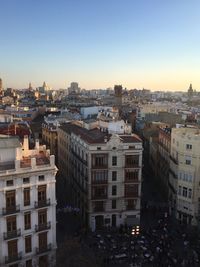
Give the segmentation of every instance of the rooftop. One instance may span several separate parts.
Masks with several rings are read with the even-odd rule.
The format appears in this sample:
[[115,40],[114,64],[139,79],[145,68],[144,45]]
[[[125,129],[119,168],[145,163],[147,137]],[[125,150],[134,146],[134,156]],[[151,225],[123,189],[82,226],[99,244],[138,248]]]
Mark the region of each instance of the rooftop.
[[[86,129],[69,123],[70,124],[63,124],[63,125],[59,127],[64,131],[70,134],[71,133],[73,133],[80,137],[85,141],[90,144],[101,143],[105,143],[105,139],[107,139],[107,141],[109,141],[112,135],[101,131],[97,128],[89,130]],[[124,142],[122,143],[129,143],[142,142],[140,138],[137,135],[133,134],[131,135],[119,135],[120,139]]]

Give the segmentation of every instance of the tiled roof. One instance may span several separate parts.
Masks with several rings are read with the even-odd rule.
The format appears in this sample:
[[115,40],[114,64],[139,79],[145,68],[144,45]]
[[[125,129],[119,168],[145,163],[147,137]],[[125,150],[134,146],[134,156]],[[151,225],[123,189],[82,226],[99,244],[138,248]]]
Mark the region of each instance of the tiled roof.
[[[100,143],[104,143],[106,138],[108,142],[109,141],[112,135],[105,132],[102,132],[97,128],[90,130],[75,125],[68,123],[70,124],[63,124],[63,125],[58,128],[60,128],[64,131],[70,134],[73,133],[80,137],[85,141],[90,144],[95,144],[95,143],[99,144]],[[119,135],[120,139],[124,142],[122,143],[129,143],[142,142],[142,141],[137,135],[133,134],[134,135]]]

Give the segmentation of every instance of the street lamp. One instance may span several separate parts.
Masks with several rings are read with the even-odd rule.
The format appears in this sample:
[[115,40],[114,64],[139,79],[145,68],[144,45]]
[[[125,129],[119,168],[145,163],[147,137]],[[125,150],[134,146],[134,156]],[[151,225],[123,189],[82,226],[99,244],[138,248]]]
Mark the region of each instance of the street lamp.
[[133,226],[132,231],[132,235],[138,235],[139,234],[140,226],[136,225],[138,226]]

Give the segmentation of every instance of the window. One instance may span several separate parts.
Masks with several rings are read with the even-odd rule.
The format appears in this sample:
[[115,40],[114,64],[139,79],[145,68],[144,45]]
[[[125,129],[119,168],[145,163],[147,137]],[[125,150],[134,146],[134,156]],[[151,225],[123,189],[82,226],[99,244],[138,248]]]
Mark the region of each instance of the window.
[[9,216],[11,217],[7,217],[7,232],[12,232],[17,230],[17,227],[16,216]]
[[26,267],[32,267],[32,260],[30,259],[31,260],[27,260],[26,263]]
[[47,223],[47,210],[45,209],[43,210],[39,210],[38,213],[38,225],[43,225]]
[[25,177],[27,178],[23,178],[23,184],[31,183],[30,182],[30,181],[29,177]]
[[137,200],[135,199],[128,199],[127,202],[126,209],[129,210],[134,210],[136,207]]
[[7,191],[6,194],[6,208],[7,210],[15,208],[16,204],[15,199],[15,190],[11,190],[13,191]]
[[139,165],[139,156],[135,155],[128,155],[126,156],[125,157],[125,166],[128,167],[132,168],[140,166]]
[[26,212],[25,214],[24,212],[24,229],[26,230],[31,229],[31,213],[30,212]]
[[104,186],[95,186],[92,190],[93,199],[94,198],[106,198],[107,196],[107,185],[106,187]]
[[193,179],[192,174],[189,174],[189,182],[192,182]]
[[138,170],[125,170],[125,179],[128,183],[128,181],[132,181],[137,182],[138,181],[138,177],[139,173]]
[[[92,157],[92,167],[95,168],[107,168],[108,162],[108,158],[107,154],[93,154]],[[87,162],[87,159],[86,160]]]
[[100,170],[96,171],[92,171],[92,182],[97,183],[106,183],[108,178],[108,172],[105,170]]
[[32,251],[32,242],[31,235],[27,236],[25,238],[25,252],[28,253]]
[[17,253],[18,255],[18,250],[17,241],[19,240],[15,239],[17,240],[8,241],[7,245],[8,243],[8,256],[11,257],[16,257]]
[[24,206],[29,206],[30,204],[30,188],[24,188]]
[[97,150],[101,150],[101,147],[97,147]]
[[192,189],[188,189],[188,198],[190,198],[191,200],[192,196]]
[[117,187],[118,186],[114,185],[112,187],[112,194],[113,196],[117,195]]
[[186,144],[186,148],[187,150],[191,150],[192,149],[192,145],[190,144]]
[[46,185],[40,185],[42,186],[38,186],[38,202],[45,201],[46,201]]
[[138,184],[127,184],[129,185],[125,185],[125,197],[138,197]]
[[48,248],[47,247],[47,232],[43,232],[45,233],[41,233],[38,235],[39,243],[39,250],[42,249]]
[[113,156],[112,159],[112,166],[117,166],[117,156]]
[[191,165],[191,160],[190,159],[186,159],[185,164],[187,165]]
[[112,171],[112,181],[116,181],[117,179],[117,171]]
[[116,200],[112,200],[112,209],[116,209]]
[[182,191],[183,195],[182,193],[183,197],[187,197],[187,188],[185,187],[183,187],[183,193]]
[[39,177],[39,181],[44,181],[44,175],[40,175]]
[[6,183],[7,186],[13,186],[13,180],[7,180]]

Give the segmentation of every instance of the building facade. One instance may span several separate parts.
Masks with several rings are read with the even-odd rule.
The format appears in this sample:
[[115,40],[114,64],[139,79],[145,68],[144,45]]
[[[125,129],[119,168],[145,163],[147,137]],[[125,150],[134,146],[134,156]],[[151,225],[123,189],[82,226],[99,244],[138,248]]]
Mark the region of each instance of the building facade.
[[169,181],[172,187],[172,198],[170,203],[172,212],[174,213],[177,219],[186,224],[199,225],[200,219],[200,193],[199,189],[200,177],[200,149],[199,151],[200,143],[200,130],[193,128],[181,127],[183,128],[173,128],[171,138],[170,164]]
[[72,193],[73,204],[80,209],[82,220],[92,231],[108,226],[119,227],[121,224],[138,225],[140,221],[141,174],[142,170],[142,142],[138,136],[133,134],[110,134],[103,132],[96,128],[89,130],[80,127],[76,125],[68,124],[60,126],[58,133],[58,150],[63,153],[58,153],[59,159],[58,161],[61,166],[60,171],[64,170],[62,175],[67,174],[65,177],[71,189]]
[[54,158],[44,146],[39,146],[39,142],[36,142],[35,149],[29,149],[28,144],[28,137],[24,138],[23,148],[16,137],[6,137],[0,136],[0,156],[1,160],[0,165],[0,224],[1,228],[0,239],[0,266],[39,266],[43,267],[48,266],[55,266],[56,262],[55,254],[56,246],[56,215],[55,176],[57,169],[55,165]]
[[52,123],[44,122],[42,125],[42,142],[49,148],[52,155],[55,155],[56,161],[57,159],[57,126]]

